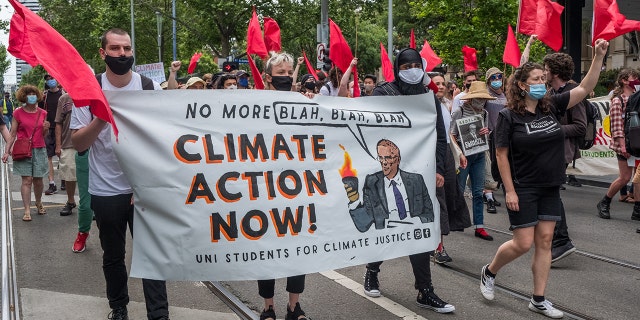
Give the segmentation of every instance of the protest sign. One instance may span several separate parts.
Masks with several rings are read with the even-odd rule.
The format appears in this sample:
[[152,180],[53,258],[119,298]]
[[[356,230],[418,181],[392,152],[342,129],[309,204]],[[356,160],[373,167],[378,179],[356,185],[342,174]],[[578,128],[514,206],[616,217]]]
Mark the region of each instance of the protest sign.
[[135,71],[140,74],[145,76],[159,83],[166,81],[166,78],[163,63],[159,62],[157,63],[148,64],[140,65],[135,65]]
[[460,138],[460,146],[462,149],[464,155],[467,156],[483,152],[489,149],[488,142],[486,136],[479,134],[480,129],[484,128],[483,120],[481,115],[476,115],[457,119],[456,124]]
[[[114,147],[122,168],[134,189],[135,213],[132,276],[168,280],[234,280],[267,279],[329,270],[434,250],[440,240],[439,207],[435,195],[435,174],[436,114],[433,94],[401,97],[373,97],[354,99],[317,96],[312,100],[293,92],[233,90],[174,90],[170,91],[105,92],[120,130],[119,141]],[[396,202],[388,203],[390,185],[383,175],[399,169],[406,212],[403,220]],[[389,154],[388,142],[381,149],[376,146],[381,139],[387,139],[397,146],[398,152]]]

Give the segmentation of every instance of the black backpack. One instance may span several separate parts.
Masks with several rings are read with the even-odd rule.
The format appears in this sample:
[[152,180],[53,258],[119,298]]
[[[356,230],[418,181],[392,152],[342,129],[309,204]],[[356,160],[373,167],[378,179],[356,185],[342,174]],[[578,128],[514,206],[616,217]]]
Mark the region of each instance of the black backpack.
[[584,136],[577,138],[577,144],[579,149],[583,150],[587,150],[591,148],[594,144],[596,138],[597,130],[597,121],[602,119],[600,114],[599,109],[595,104],[588,101],[589,100],[584,99],[582,103],[585,107],[586,115],[586,131]]
[[640,127],[630,128],[630,122],[631,118],[630,114],[633,110],[640,113],[640,91],[637,91],[628,99],[625,111],[624,125],[625,145],[626,149],[628,153],[635,157],[640,157],[640,149],[638,146],[640,143]]

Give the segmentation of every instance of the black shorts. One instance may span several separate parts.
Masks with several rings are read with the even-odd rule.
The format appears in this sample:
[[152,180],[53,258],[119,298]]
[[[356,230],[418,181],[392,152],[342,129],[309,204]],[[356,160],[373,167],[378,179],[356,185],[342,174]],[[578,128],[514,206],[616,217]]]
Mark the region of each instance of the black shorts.
[[55,141],[55,128],[51,129],[50,127],[49,132],[50,133],[45,136],[45,141],[47,153],[47,157],[50,158],[54,156],[55,156],[55,146],[56,148]]
[[514,211],[507,209],[510,223],[510,230],[521,228],[529,227],[537,225],[539,221],[561,221],[561,202],[559,190],[559,186],[551,187],[517,187],[516,185],[515,190],[518,197],[518,202],[520,211]]

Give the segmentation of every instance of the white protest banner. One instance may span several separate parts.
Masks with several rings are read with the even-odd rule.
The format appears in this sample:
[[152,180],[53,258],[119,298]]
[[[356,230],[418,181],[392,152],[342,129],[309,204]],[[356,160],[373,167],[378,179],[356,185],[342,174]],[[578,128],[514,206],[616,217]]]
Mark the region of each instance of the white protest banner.
[[135,65],[135,70],[136,72],[145,76],[159,83],[166,81],[166,78],[163,63],[159,62],[157,63],[148,64],[140,65]]
[[610,113],[610,99],[605,96],[588,100],[597,106],[600,112],[602,119],[598,124],[594,145],[589,150],[580,150],[581,158],[575,161],[575,167],[570,163],[567,169],[567,174],[596,176],[607,175],[615,175],[619,174],[618,163],[615,152],[609,148],[611,141],[610,121],[609,117]]
[[486,136],[480,135],[479,132],[484,126],[482,116],[477,115],[456,119],[456,125],[459,133],[460,141],[460,146],[463,151],[463,155],[468,156],[489,150],[489,145]]
[[[434,250],[440,241],[439,208],[435,193],[435,174],[436,114],[433,94],[401,97],[372,97],[353,99],[318,96],[312,100],[293,92],[234,90],[174,90],[167,91],[105,92],[120,130],[119,141],[114,147],[120,163],[134,189],[135,213],[132,276],[168,280],[235,280],[268,279],[323,271]],[[394,176],[399,169],[399,188],[403,201],[396,201],[390,183],[384,175]]]

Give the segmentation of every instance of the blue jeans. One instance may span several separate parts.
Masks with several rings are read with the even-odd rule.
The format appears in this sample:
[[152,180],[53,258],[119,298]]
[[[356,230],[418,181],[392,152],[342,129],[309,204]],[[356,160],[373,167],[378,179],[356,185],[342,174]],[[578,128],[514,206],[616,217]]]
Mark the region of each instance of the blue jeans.
[[458,176],[459,187],[461,188],[461,192],[463,192],[466,185],[467,177],[470,179],[473,198],[472,204],[473,212],[473,222],[475,226],[483,225],[483,214],[484,210],[483,197],[483,192],[485,176],[485,151],[474,155],[467,156],[467,167],[464,169],[460,169]]

